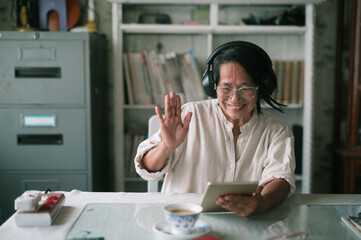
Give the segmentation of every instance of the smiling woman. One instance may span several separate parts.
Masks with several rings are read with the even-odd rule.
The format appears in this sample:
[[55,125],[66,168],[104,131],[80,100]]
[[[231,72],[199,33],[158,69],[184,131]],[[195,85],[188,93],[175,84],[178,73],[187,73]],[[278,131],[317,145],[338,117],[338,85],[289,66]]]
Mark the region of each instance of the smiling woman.
[[159,120],[160,130],[139,145],[135,163],[138,174],[147,180],[156,181],[161,179],[165,175],[162,192],[191,192],[202,193],[209,182],[225,182],[248,181],[259,182],[259,186],[252,195],[229,194],[217,197],[216,204],[243,217],[251,216],[264,212],[276,205],[287,196],[291,196],[295,189],[294,171],[295,167],[294,146],[294,138],[290,127],[284,122],[272,114],[260,109],[260,100],[265,101],[277,110],[281,111],[282,105],[272,98],[272,94],[277,87],[277,79],[272,69],[272,63],[267,54],[260,48],[252,43],[238,41],[224,44],[215,50],[207,60],[207,69],[203,77],[203,85],[207,94],[215,99],[187,103],[181,107],[180,97],[173,92],[165,96],[165,110],[163,116],[159,107],[154,108]]

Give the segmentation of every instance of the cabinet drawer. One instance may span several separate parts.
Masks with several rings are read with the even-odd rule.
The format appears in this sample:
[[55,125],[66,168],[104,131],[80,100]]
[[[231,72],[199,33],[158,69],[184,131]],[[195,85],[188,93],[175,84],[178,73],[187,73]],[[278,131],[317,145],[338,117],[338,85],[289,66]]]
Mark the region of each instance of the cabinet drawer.
[[11,192],[12,188],[17,195],[21,195],[24,191],[31,190],[35,190],[44,191],[49,188],[52,191],[70,191],[76,189],[85,191],[89,191],[90,189],[87,183],[87,178],[86,174],[61,174],[57,173],[51,174],[47,174],[37,173],[39,174],[30,173],[12,174],[0,173],[0,188],[2,192]]
[[24,191],[29,190],[34,190],[45,191],[48,187],[52,191],[70,191],[74,189],[85,191],[91,191],[90,183],[87,183],[87,176],[84,174],[36,174],[32,173],[6,174],[0,173],[0,191],[3,193],[1,197],[0,206],[0,223],[4,222],[7,219],[15,212],[14,207],[14,202],[17,197],[21,195]]
[[39,40],[35,41],[14,41],[6,40],[1,42],[0,47],[0,103],[35,104],[56,104],[60,103],[69,104],[83,104],[85,100],[84,51],[83,42],[79,40],[57,41],[43,41]]
[[86,133],[85,109],[31,109],[9,108],[0,108],[0,132],[2,137],[0,137],[0,170],[29,170],[33,169],[40,170],[83,170],[87,168],[86,161],[87,156],[86,151],[86,137],[91,138]]

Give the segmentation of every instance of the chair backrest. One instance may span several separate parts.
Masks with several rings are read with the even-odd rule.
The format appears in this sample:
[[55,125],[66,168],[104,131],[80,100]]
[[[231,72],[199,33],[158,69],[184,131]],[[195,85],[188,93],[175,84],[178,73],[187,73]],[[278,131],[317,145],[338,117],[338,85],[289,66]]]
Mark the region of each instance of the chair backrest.
[[[157,115],[154,115],[150,117],[148,121],[148,137],[149,137],[155,133],[159,130],[159,123]],[[159,192],[158,181],[154,182],[155,181],[148,181],[147,184],[147,191],[150,192]]]
[[148,121],[148,136],[150,136],[157,132],[159,129],[159,123],[157,115],[154,115],[150,117]]

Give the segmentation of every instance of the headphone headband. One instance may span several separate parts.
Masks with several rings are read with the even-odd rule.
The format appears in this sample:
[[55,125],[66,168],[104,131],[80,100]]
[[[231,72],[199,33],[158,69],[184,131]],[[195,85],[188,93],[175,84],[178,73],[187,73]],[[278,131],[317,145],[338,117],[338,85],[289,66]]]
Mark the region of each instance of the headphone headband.
[[216,48],[207,59],[206,64],[208,65],[207,67],[212,64],[215,57],[222,51],[229,48],[236,47],[244,47],[249,48],[253,50],[262,55],[262,56],[266,61],[268,66],[271,67],[272,67],[272,62],[270,58],[266,52],[263,49],[256,45],[250,42],[242,41],[233,41],[224,44]]

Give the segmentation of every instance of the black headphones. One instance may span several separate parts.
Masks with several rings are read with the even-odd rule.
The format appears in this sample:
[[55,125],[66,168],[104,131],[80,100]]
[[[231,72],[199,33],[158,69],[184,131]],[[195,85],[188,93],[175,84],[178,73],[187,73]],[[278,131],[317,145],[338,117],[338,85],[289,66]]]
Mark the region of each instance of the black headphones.
[[217,96],[216,90],[214,88],[216,83],[214,81],[213,76],[213,72],[211,68],[213,62],[216,56],[221,52],[226,49],[236,47],[247,48],[252,50],[261,55],[266,62],[268,68],[263,75],[263,76],[259,85],[259,90],[261,95],[266,96],[270,96],[273,92],[277,85],[277,78],[272,68],[272,61],[268,55],[263,49],[256,45],[252,43],[244,41],[233,41],[224,44],[215,49],[208,58],[206,64],[207,64],[207,68],[203,75],[203,87],[206,94],[212,98],[216,98]]

